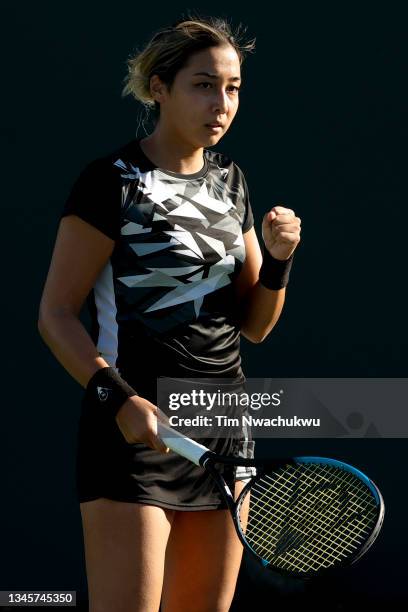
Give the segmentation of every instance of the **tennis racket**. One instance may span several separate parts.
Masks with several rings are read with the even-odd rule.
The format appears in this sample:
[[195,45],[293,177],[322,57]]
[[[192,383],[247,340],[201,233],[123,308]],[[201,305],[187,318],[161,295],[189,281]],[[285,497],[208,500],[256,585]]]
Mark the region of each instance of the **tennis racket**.
[[[354,563],[366,553],[378,536],[384,517],[384,503],[379,489],[367,476],[353,466],[334,459],[319,457],[293,457],[285,459],[263,461],[218,455],[204,446],[158,421],[158,435],[170,449],[209,472],[217,485],[230,511],[237,534],[244,547],[248,550],[266,567],[284,574],[306,578]],[[256,475],[251,477],[235,502],[228,486],[217,469],[217,464],[256,467]],[[246,510],[249,501],[249,514],[246,520]]]

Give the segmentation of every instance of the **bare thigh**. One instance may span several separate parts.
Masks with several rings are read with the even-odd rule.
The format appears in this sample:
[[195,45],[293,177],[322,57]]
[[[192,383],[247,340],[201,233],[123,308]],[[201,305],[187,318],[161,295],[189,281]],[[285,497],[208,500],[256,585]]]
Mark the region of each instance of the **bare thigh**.
[[[162,612],[198,612],[227,612],[232,602],[241,561],[243,548],[236,534],[229,510],[211,510],[207,511],[176,512],[174,519],[166,553],[162,601]],[[245,484],[237,480],[235,487],[235,499]]]
[[121,502],[103,498],[80,504],[83,529],[90,612],[158,612],[163,581],[165,550],[171,527],[174,511],[144,504]]

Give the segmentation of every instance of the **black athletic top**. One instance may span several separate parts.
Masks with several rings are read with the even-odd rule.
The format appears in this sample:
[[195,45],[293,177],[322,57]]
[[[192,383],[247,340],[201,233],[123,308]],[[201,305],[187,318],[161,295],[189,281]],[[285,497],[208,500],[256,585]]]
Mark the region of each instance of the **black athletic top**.
[[[136,139],[112,153],[90,162],[83,170],[74,184],[60,216],[76,214],[115,241],[112,255],[97,279],[88,299],[92,323],[91,335],[99,353],[141,396],[157,404],[157,377],[194,378],[233,378],[239,382],[245,379],[241,369],[239,316],[233,282],[245,259],[245,247],[242,233],[253,227],[253,217],[244,176],[236,164],[224,155],[204,149],[202,170],[189,176],[158,169],[143,153]],[[101,497],[124,501],[145,503],[181,510],[222,509],[225,503],[210,476],[201,468],[174,453],[160,454],[142,443],[127,444],[114,419],[95,405],[85,391],[79,425],[77,455],[77,492],[80,503]],[[240,439],[232,437],[200,441],[216,452],[252,457],[254,445],[249,431],[243,429]],[[236,478],[252,475],[251,468],[238,470],[220,466],[225,479],[232,490]]]
[[232,160],[220,153],[204,149],[204,164],[201,170],[193,174],[180,174],[157,168],[144,154],[136,139],[110,154],[90,162],[83,170],[74,184],[60,216],[76,214],[115,241],[114,250],[88,298],[92,322],[91,336],[100,355],[139,391],[147,378],[153,375],[191,377],[241,377],[239,313],[232,283],[245,261],[245,248],[242,234],[250,229],[254,223],[246,182],[242,171]]

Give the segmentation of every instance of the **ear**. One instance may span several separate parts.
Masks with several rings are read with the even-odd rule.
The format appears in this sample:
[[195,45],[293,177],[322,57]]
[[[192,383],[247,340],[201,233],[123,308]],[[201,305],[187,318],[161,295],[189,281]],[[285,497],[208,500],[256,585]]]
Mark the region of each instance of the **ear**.
[[159,76],[155,74],[150,79],[150,91],[153,98],[156,102],[161,103],[164,101],[167,90],[166,85],[161,81]]

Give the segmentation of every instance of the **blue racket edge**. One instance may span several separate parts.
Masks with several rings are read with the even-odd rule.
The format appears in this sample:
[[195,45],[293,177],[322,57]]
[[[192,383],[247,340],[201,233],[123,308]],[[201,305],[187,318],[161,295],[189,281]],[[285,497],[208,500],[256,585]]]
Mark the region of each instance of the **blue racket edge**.
[[384,502],[378,488],[371,479],[362,472],[353,466],[342,461],[330,458],[311,456],[301,456],[297,457],[293,457],[293,460],[298,463],[309,463],[328,464],[345,470],[360,478],[372,492],[378,505]]
[[[312,464],[330,465],[334,467],[342,469],[351,473],[360,479],[365,484],[372,494],[378,509],[378,516],[376,525],[370,535],[355,554],[347,559],[343,562],[331,567],[319,569],[317,573],[315,571],[308,573],[290,571],[271,565],[270,561],[263,559],[250,545],[247,541],[241,527],[238,516],[240,503],[245,496],[247,492],[251,487],[253,482],[257,480],[257,476],[252,477],[242,490],[237,500],[234,504],[235,510],[233,518],[239,538],[244,546],[257,560],[263,567],[284,575],[305,579],[309,579],[319,575],[337,571],[342,568],[352,565],[360,559],[369,549],[375,541],[381,529],[384,517],[385,507],[382,495],[375,483],[362,472],[353,466],[342,461],[330,458],[315,456],[299,456],[295,457],[291,457],[286,460],[278,460],[276,464],[281,465],[285,463]],[[266,461],[246,460],[258,467],[275,465],[275,461]]]
[[[314,464],[333,467],[350,473],[364,484],[372,495],[373,501],[378,510],[376,523],[371,533],[359,549],[343,563],[337,564],[335,568],[322,568],[319,572],[325,572],[346,565],[350,565],[364,554],[375,540],[381,528],[384,514],[384,503],[380,492],[375,483],[357,468],[337,459],[315,456],[292,456],[258,460],[218,455],[203,445],[184,436],[159,423],[158,427],[159,435],[168,446],[177,453],[210,472],[219,488],[228,506],[233,518],[237,533],[243,545],[266,567],[274,569],[280,573],[305,578],[310,577],[305,572],[299,573],[278,568],[260,556],[256,551],[252,549],[241,529],[238,516],[240,504],[246,494],[261,476],[270,469],[273,471],[288,465]],[[228,486],[218,472],[215,466],[218,463],[239,466],[248,466],[257,468],[257,475],[250,478],[235,502]],[[316,575],[315,571],[312,575]]]

